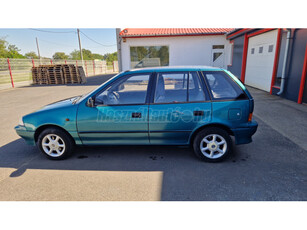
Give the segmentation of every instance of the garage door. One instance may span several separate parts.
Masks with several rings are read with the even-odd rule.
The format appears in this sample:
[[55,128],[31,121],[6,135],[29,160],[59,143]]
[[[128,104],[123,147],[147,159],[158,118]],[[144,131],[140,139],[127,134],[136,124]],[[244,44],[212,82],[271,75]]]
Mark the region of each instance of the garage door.
[[245,84],[256,88],[264,90],[269,92],[270,90],[273,69],[275,53],[277,38],[278,30],[274,30],[269,32],[252,37],[249,38],[247,59],[245,79]]

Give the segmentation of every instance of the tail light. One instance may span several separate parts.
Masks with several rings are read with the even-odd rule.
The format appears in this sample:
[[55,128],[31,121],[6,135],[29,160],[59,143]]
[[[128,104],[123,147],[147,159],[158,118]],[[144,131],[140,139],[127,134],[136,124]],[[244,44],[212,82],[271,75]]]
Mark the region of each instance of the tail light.
[[252,117],[253,113],[249,113],[248,120],[248,122],[251,122],[252,121]]

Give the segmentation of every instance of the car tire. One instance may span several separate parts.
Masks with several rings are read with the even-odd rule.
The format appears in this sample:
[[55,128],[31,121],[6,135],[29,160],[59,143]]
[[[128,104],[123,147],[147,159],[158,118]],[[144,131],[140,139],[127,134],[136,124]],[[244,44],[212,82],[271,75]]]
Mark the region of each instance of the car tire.
[[211,162],[219,162],[223,160],[232,153],[232,141],[230,135],[223,129],[215,127],[210,127],[204,129],[198,133],[194,139],[193,146],[194,152],[197,157],[204,161]]
[[37,144],[37,145],[43,154],[48,158],[52,160],[60,160],[65,159],[71,155],[73,151],[75,145],[74,141],[71,136],[62,130],[57,128],[46,128],[48,129],[43,130],[38,137]]

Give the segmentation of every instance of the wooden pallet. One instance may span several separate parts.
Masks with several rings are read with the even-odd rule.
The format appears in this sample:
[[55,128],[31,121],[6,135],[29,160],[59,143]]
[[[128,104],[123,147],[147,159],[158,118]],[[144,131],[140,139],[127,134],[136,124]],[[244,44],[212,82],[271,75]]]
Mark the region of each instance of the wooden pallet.
[[[54,65],[41,65],[38,67],[33,67],[32,70],[32,74],[33,84],[71,84],[80,83],[84,82],[83,77],[81,77],[82,73],[85,77],[84,72],[82,67],[81,67],[77,67],[74,65],[61,64],[58,64]],[[80,68],[83,70],[81,71],[80,72]]]
[[73,78],[70,72],[70,70],[69,65],[64,65],[62,66],[63,70],[63,73],[65,81],[65,84],[69,84],[74,83],[73,80]]
[[86,83],[86,76],[84,70],[82,66],[78,66],[78,72],[80,77],[81,83]]

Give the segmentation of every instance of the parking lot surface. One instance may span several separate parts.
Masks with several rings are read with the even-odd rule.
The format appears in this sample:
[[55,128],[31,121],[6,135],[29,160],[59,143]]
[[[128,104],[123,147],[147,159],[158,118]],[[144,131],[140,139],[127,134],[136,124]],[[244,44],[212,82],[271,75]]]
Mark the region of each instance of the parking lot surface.
[[179,201],[186,200],[200,201],[207,200],[213,201],[278,200],[307,200],[307,140],[307,106],[288,101],[259,90],[249,88],[255,99],[255,107],[254,118],[259,124],[258,130],[254,136],[251,144],[238,146],[234,146],[234,154],[224,162],[212,164],[199,161],[189,147],[149,146],[119,146],[97,147],[78,147],[72,157],[63,161],[51,161],[44,157],[36,147],[27,145],[15,132],[13,128],[17,124],[20,117],[52,102],[90,91],[109,78],[111,74],[88,78],[88,83],[84,85],[42,86],[32,86],[0,91],[0,200],[140,200],[175,200]]

